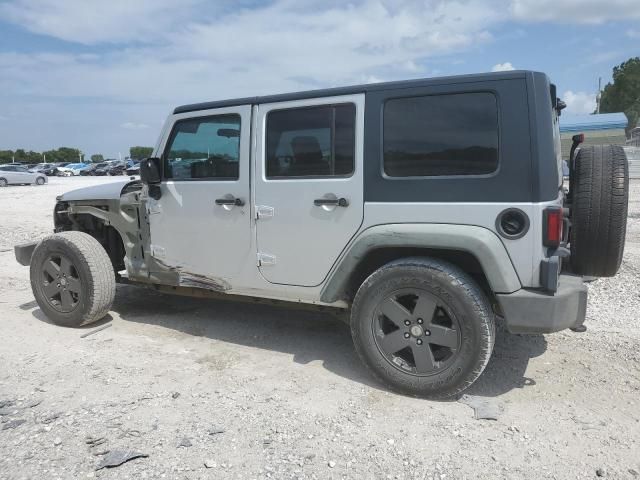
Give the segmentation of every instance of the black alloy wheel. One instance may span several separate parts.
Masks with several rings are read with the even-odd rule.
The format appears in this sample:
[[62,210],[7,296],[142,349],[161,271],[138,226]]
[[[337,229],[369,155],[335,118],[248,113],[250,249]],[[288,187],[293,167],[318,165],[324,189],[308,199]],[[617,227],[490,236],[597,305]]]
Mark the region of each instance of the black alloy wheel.
[[82,295],[81,280],[77,269],[69,258],[61,254],[52,254],[45,261],[39,275],[39,282],[45,298],[51,307],[55,310],[61,313],[68,313],[74,310],[81,300]]
[[397,291],[386,297],[379,305],[375,312],[372,324],[377,347],[391,365],[403,372],[421,376],[427,376],[444,371],[453,363],[458,353],[461,339],[459,323],[455,315],[446,303],[435,295],[424,290],[405,288]]

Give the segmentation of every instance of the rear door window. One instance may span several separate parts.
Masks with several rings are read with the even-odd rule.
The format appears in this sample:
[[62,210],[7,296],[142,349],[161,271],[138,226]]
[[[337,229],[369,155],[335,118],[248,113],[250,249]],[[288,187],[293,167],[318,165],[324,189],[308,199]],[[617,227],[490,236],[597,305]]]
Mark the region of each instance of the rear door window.
[[340,104],[278,110],[270,112],[267,117],[266,133],[266,179],[291,178],[345,177],[353,174],[355,157],[355,122],[356,110],[354,104]]

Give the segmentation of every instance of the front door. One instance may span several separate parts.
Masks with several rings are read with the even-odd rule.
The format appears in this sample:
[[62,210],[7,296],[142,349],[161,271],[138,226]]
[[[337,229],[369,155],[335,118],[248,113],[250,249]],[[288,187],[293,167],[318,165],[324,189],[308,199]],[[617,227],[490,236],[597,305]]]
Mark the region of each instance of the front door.
[[255,265],[255,252],[251,250],[251,228],[249,174],[251,106],[207,110],[175,115],[171,120],[171,132],[162,148],[163,174],[160,200],[149,199],[149,213],[152,255],[159,263],[173,268],[192,283],[200,276],[232,282],[249,260]]
[[261,274],[271,283],[305,286],[315,286],[321,283],[344,248],[359,228],[363,219],[363,155],[362,146],[364,119],[364,94],[318,99],[264,104],[257,106],[257,130],[260,134],[256,152],[256,171],[255,190],[258,255]]

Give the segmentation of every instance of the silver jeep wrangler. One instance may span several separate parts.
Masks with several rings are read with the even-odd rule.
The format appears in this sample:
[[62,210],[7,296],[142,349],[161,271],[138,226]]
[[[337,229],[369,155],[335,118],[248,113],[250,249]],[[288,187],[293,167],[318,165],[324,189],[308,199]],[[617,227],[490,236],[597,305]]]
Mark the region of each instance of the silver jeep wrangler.
[[54,210],[55,233],[34,244],[16,246],[16,259],[30,268],[32,291],[41,309],[55,324],[77,327],[105,317],[114,299],[116,281],[149,286],[163,292],[198,296],[272,299],[313,305],[347,313],[356,350],[373,375],[395,391],[432,398],[454,397],[472,384],[487,365],[494,345],[496,316],[514,333],[547,333],[569,328],[583,331],[588,296],[583,277],[614,276],[620,266],[625,239],[629,171],[622,148],[609,146],[577,148],[581,137],[576,136],[569,163],[570,177],[565,188],[557,120],[564,105],[546,75],[528,70],[386,83],[186,105],[174,109],[162,131],[153,156],[141,163],[141,180],[84,188],[60,195]]

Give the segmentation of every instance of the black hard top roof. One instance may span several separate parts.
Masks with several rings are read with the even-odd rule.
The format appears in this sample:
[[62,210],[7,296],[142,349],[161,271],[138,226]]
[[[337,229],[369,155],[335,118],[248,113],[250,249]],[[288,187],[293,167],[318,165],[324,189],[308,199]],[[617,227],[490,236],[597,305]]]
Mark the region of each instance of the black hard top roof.
[[515,71],[485,73],[409,80],[367,84],[361,85],[313,90],[299,92],[262,96],[240,98],[183,105],[174,109],[174,114],[210,109],[244,105],[249,105],[332,96],[363,93],[380,90],[462,83],[520,78],[524,78],[527,73],[536,73],[523,70],[513,70]]

